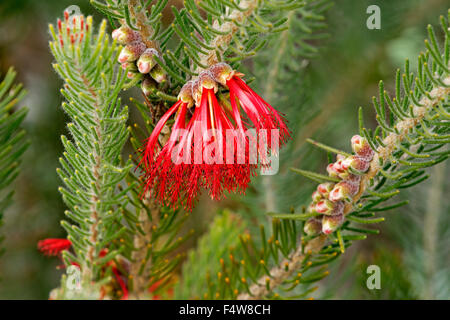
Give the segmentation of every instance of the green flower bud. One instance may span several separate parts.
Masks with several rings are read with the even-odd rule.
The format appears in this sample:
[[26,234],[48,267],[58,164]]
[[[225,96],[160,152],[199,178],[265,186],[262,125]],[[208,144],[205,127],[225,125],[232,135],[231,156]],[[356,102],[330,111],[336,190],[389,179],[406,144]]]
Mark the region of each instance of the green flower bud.
[[141,84],[141,88],[145,96],[147,96],[147,97],[154,93],[154,92],[157,87],[157,83],[152,79],[148,77],[145,77]]
[[304,226],[304,231],[307,235],[311,236],[319,234],[322,230],[322,224],[321,220],[313,218],[307,221]]
[[165,72],[162,68],[161,66],[157,65],[155,67],[154,66],[150,72],[151,77],[158,83],[161,83],[166,81],[167,80],[167,76]]

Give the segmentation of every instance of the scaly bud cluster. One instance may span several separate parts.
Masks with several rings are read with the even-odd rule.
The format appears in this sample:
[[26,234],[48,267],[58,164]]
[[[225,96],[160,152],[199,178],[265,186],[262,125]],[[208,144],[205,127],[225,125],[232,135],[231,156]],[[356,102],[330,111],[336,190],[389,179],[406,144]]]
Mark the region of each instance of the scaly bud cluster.
[[304,230],[307,235],[316,235],[320,233],[329,234],[337,230],[344,221],[344,211],[345,203],[351,203],[360,190],[361,176],[368,171],[374,152],[365,138],[355,135],[351,140],[352,148],[355,154],[347,157],[343,155],[339,154],[336,161],[328,165],[327,170],[330,177],[339,179],[340,181],[336,183],[327,182],[320,184],[312,195],[312,201],[307,210],[308,213],[316,213],[320,215],[308,220],[305,224]]
[[147,97],[152,93],[158,84],[164,83],[167,79],[165,72],[157,62],[156,57],[160,58],[160,54],[156,48],[148,48],[144,42],[139,32],[133,30],[127,26],[123,25],[112,32],[112,38],[124,47],[120,53],[118,60],[124,70],[128,70],[128,78],[133,79],[136,77],[142,77],[141,86],[143,92]]

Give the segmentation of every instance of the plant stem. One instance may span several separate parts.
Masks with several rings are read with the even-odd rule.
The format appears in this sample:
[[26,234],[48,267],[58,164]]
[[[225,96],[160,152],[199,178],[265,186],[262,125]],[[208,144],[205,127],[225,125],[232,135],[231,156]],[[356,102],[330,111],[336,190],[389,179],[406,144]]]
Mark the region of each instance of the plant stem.
[[440,212],[442,208],[443,191],[445,179],[446,165],[445,162],[435,166],[432,170],[432,178],[431,185],[428,192],[427,210],[425,214],[423,229],[424,253],[424,259],[426,278],[425,276],[426,281],[424,293],[424,299],[435,299],[433,287],[433,280],[436,269],[436,252],[438,237],[438,225]]

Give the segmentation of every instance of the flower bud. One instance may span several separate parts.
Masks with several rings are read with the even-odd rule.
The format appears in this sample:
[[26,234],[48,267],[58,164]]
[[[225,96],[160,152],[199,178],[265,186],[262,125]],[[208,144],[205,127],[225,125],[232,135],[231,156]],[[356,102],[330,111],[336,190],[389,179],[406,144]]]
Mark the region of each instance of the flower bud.
[[312,198],[313,202],[317,202],[321,200],[323,198],[322,194],[317,191],[314,191],[312,194]]
[[139,41],[136,41],[129,44],[125,47],[122,50],[119,56],[118,60],[120,63],[131,62],[136,61],[139,57],[146,49],[146,48],[145,44]]
[[330,191],[333,189],[334,185],[333,183],[329,182],[325,183],[323,183],[318,185],[317,190],[323,197],[327,197]]
[[157,49],[149,48],[144,51],[144,52],[139,58],[137,62],[137,66],[139,70],[139,72],[145,74],[149,73],[152,69],[157,63],[155,59],[155,56],[159,56]]
[[327,167],[327,171],[330,177],[335,178],[337,178],[339,174],[339,173],[336,169],[334,165],[334,163],[330,163]]
[[342,181],[335,185],[335,186],[329,195],[329,199],[334,202],[339,201],[346,201],[350,202],[352,197],[358,193],[359,189],[359,185],[346,181]]
[[137,72],[137,68],[135,64],[136,63],[130,62],[125,62],[121,64],[121,66],[123,70],[127,70],[128,69],[130,71]]
[[235,71],[227,64],[222,62],[214,65],[209,68],[209,70],[214,80],[224,86],[226,86],[226,82],[230,79],[232,78],[235,73]]
[[150,72],[151,77],[158,83],[162,83],[166,81],[167,80],[167,76],[165,72],[161,66],[159,65],[155,65]]
[[359,156],[354,155],[356,156],[351,156],[342,161],[342,167],[347,170],[350,168],[357,172],[358,173],[362,174],[366,172],[369,168],[370,164],[370,162]]
[[192,86],[192,96],[197,106],[200,102],[201,97],[201,93],[198,79],[194,80],[193,79]]
[[145,96],[150,96],[155,90],[157,86],[156,82],[152,79],[148,77],[145,77],[141,84],[141,88]]
[[192,86],[194,81],[190,80],[192,81],[188,81],[181,89],[178,96],[178,99],[185,103],[189,103],[188,104],[189,107],[193,105],[194,101],[192,95]]
[[312,202],[311,202],[306,211],[310,213],[315,212],[315,207],[316,203]]
[[218,91],[218,87],[217,83],[214,79],[210,72],[207,70],[200,73],[198,78],[200,90],[204,89],[202,88],[209,89],[214,89],[214,93]]
[[322,232],[327,235],[328,235],[335,231],[341,226],[345,219],[343,214],[339,215],[329,216],[324,216],[322,219]]
[[367,161],[371,161],[374,155],[374,150],[371,149],[370,145],[366,139],[358,135],[356,135],[352,137],[351,142],[353,151],[359,156],[363,158]]
[[354,184],[359,186],[361,181],[361,177],[360,175],[350,174],[346,179],[347,182]]
[[140,41],[142,40],[140,35],[139,32],[135,31],[128,27],[123,25],[119,28],[113,31],[112,34],[112,38],[118,42],[116,43],[122,44],[120,45],[125,45],[132,42],[136,41]]
[[327,215],[332,213],[334,209],[335,205],[333,202],[326,199],[319,201],[315,206],[315,211],[319,213],[325,214]]
[[307,221],[304,226],[304,231],[307,235],[311,236],[319,234],[322,230],[322,224],[321,220],[320,220],[313,218]]

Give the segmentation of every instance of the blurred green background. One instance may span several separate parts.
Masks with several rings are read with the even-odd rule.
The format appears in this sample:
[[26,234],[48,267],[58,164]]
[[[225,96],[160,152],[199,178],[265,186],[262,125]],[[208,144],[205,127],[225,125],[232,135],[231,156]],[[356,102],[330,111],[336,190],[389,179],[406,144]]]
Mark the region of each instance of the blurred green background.
[[[208,200],[202,200],[192,217],[191,224],[206,229],[218,206],[229,206],[251,220],[264,219],[264,212],[274,210],[281,212],[306,204],[314,184],[288,173],[286,168],[293,166],[322,171],[327,161],[326,156],[305,145],[305,139],[310,137],[342,149],[350,149],[349,139],[357,130],[357,107],[364,106],[369,119],[371,97],[377,93],[378,80],[383,79],[387,88],[391,93],[396,68],[401,67],[405,58],[410,58],[414,69],[415,59],[423,47],[427,24],[437,24],[439,15],[445,15],[448,8],[448,0],[422,0],[370,1],[338,0],[327,13],[327,19],[329,38],[320,42],[321,52],[315,59],[306,61],[306,66],[292,85],[298,86],[298,104],[302,105],[305,121],[293,124],[295,136],[290,153],[281,158],[282,169],[278,177],[257,179],[247,198],[233,197],[228,201],[212,206]],[[101,16],[94,11],[87,0],[40,0],[0,0],[0,70],[3,75],[10,66],[15,67],[28,92],[26,103],[30,111],[25,123],[32,145],[25,155],[21,174],[15,184],[15,204],[6,212],[5,225],[1,231],[5,236],[6,253],[0,258],[0,299],[47,299],[49,291],[58,285],[61,272],[55,270],[60,262],[42,256],[36,249],[37,240],[49,237],[64,237],[63,231],[59,224],[65,209],[57,189],[60,183],[55,171],[62,151],[60,135],[65,133],[65,116],[60,107],[62,99],[59,93],[61,83],[51,68],[52,58],[48,49],[47,25],[56,21],[66,7],[77,4],[85,14],[94,14],[98,22]],[[408,206],[386,213],[387,221],[381,227],[382,233],[352,247],[332,268],[331,275],[322,282],[316,297],[337,299],[341,298],[384,299],[450,299],[450,203],[448,195],[450,190],[450,164],[444,163],[432,169],[429,180],[405,192],[400,196],[412,200]],[[381,7],[382,30],[367,30],[366,25],[366,7],[375,3]],[[381,290],[370,291],[366,287],[366,267],[372,264],[379,265],[382,271]],[[272,103],[291,118],[296,106],[278,105],[274,99]],[[255,79],[256,86],[264,87],[265,78]]]

